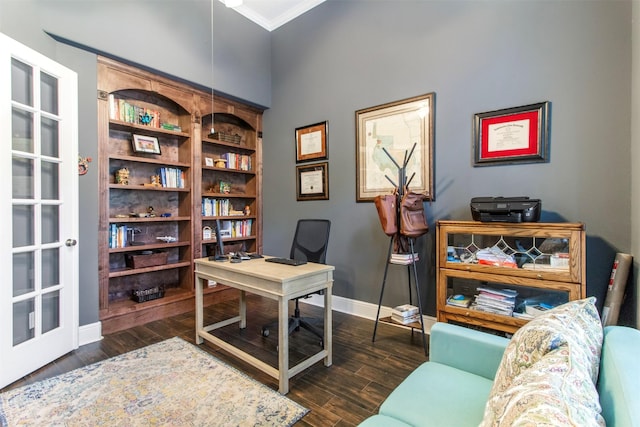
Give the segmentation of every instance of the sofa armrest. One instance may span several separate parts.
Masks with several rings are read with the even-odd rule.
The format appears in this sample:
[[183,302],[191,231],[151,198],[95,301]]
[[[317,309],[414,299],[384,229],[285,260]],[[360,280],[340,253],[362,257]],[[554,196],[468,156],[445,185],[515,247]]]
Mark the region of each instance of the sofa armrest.
[[638,405],[638,397],[640,393],[640,366],[637,362],[637,358],[640,353],[640,331],[629,327],[617,326],[606,326],[604,330],[604,338],[602,350],[598,385],[597,385],[603,416],[607,424],[619,427],[640,426],[640,405]]
[[437,322],[431,327],[430,339],[429,361],[446,365],[493,380],[505,349],[509,341],[508,339],[487,333],[443,322]]

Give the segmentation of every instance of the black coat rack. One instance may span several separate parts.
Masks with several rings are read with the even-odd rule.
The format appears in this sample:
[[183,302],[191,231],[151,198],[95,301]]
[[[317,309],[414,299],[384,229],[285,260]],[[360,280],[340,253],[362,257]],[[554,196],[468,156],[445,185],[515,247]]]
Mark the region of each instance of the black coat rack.
[[[411,275],[413,269],[414,282],[416,291],[417,304],[420,318],[419,322],[422,335],[423,346],[425,355],[428,355],[424,326],[422,304],[416,264],[415,256],[414,237],[403,236],[400,232],[400,220],[401,216],[400,207],[404,194],[415,175],[415,171],[407,181],[406,172],[407,165],[415,150],[417,143],[414,144],[410,152],[405,151],[402,167],[399,165],[386,149],[387,148],[381,147],[384,152],[398,169],[398,179],[397,184],[385,173],[385,177],[396,189],[396,205],[397,233],[391,236],[389,246],[378,306],[372,340],[374,343],[380,318],[380,312],[389,266],[391,263],[391,257],[395,239],[399,248],[402,247],[402,239],[407,239],[412,259],[410,264],[407,265],[409,296],[409,303],[412,304]],[[412,332],[414,327],[409,325]]]

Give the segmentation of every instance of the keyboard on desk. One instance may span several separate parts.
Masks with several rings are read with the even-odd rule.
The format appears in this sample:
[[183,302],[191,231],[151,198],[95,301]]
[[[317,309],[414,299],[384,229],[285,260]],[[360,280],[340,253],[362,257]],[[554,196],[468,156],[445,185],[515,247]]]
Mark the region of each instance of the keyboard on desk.
[[266,262],[270,262],[288,265],[295,266],[302,265],[307,263],[306,261],[287,258],[273,257],[275,258],[266,258],[265,260]]

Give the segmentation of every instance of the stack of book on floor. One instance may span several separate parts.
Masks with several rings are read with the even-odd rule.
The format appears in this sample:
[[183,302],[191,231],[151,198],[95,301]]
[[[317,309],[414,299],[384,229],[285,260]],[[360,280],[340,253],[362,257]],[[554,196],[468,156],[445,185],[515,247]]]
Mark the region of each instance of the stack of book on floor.
[[397,264],[408,265],[418,261],[419,257],[417,253],[412,253],[414,254],[408,253],[406,254],[392,253],[391,256],[389,263]]
[[397,306],[392,309],[391,319],[395,322],[405,325],[415,322],[420,322],[420,316],[418,307],[408,304]]
[[474,308],[481,311],[508,316],[512,316],[515,307],[517,291],[509,289],[498,289],[486,287],[477,287],[478,293],[475,298]]

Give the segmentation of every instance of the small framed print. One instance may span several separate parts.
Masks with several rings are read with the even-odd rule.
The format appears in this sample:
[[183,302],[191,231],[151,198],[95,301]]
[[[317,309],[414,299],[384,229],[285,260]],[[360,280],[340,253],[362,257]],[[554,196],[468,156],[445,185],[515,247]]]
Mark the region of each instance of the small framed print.
[[303,127],[296,128],[295,132],[296,140],[296,163],[327,159],[328,157],[327,151],[328,135],[328,121],[318,123]]
[[132,144],[134,154],[135,153],[157,154],[161,154],[159,142],[157,138],[155,137],[146,136],[134,134]]
[[549,110],[550,102],[546,102],[476,114],[474,122],[474,166],[487,166],[501,164],[548,162],[549,140]]
[[214,166],[214,159],[209,157],[205,157],[205,166],[212,167]]
[[329,200],[328,175],[328,162],[323,162],[314,164],[300,166],[296,166],[296,177],[297,201],[318,200]]

